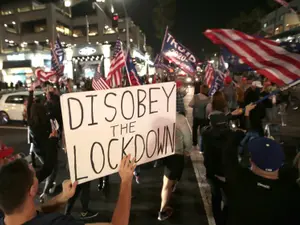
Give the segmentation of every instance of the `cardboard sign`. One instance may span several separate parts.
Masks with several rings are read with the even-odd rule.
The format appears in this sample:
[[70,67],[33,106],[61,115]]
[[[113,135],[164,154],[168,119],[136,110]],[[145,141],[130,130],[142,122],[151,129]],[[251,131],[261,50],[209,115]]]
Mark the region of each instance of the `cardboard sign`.
[[123,156],[130,154],[135,157],[138,165],[153,161],[174,154],[175,152],[176,120],[176,84],[173,82],[98,91],[72,93],[61,95],[61,102],[64,128],[71,180],[82,183],[118,172],[119,164]]

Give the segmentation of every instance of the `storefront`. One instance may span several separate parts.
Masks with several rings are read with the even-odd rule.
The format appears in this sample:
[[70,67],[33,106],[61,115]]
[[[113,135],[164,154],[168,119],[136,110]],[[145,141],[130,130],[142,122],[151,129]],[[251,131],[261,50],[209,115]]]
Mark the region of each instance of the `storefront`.
[[77,46],[73,48],[73,56],[72,58],[74,75],[74,79],[89,78],[93,78],[99,65],[99,63],[103,74],[107,75],[109,71],[110,63],[110,45],[80,45],[82,46]]
[[50,71],[51,67],[51,56],[49,52],[47,53],[39,52],[41,53],[24,53],[16,54],[2,55],[1,60],[0,66],[2,76],[1,77],[1,81],[9,84],[11,83],[15,84],[19,81],[24,84],[29,83],[31,78],[34,74],[34,69],[38,67],[43,67],[46,71]]

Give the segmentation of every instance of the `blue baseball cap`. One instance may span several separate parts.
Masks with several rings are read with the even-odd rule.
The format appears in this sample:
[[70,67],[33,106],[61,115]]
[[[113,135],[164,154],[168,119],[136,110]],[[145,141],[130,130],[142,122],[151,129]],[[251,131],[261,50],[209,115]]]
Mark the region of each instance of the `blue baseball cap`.
[[280,144],[271,139],[263,137],[262,137],[251,140],[248,144],[248,151],[250,152],[251,156],[251,161],[259,168],[267,172],[272,172],[278,170],[284,164],[285,156],[282,148]]

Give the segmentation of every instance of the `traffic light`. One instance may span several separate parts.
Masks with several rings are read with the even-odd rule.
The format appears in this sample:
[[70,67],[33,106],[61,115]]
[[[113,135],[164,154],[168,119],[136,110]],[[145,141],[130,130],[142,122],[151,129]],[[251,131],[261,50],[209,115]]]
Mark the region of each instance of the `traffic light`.
[[119,17],[117,13],[114,13],[113,16],[112,23],[112,27],[113,29],[117,29],[118,27],[118,23]]

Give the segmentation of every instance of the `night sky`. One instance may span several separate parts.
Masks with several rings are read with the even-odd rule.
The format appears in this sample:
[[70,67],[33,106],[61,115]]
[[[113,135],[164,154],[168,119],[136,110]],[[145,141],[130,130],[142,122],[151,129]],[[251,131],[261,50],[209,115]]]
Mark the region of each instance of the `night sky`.
[[[174,28],[170,31],[181,43],[187,47],[199,57],[202,58],[202,48],[206,53],[209,52],[217,51],[218,47],[213,45],[202,33],[209,28],[224,28],[227,23],[233,18],[237,17],[242,12],[248,12],[258,6],[267,11],[270,11],[267,6],[267,0],[245,0],[247,1],[239,0],[177,0],[177,6],[176,19]],[[153,7],[155,0],[124,0],[129,2],[127,4],[131,15],[136,23],[136,24],[140,25],[141,29],[145,31],[148,37],[148,41],[150,45],[154,46],[158,52],[160,49],[161,42],[156,39],[154,35],[154,29],[152,23],[152,13],[149,8]]]
[[[270,11],[267,6],[267,0],[245,0],[247,1],[239,0],[177,0],[175,26],[170,31],[177,39],[179,41],[187,47],[199,57],[203,57],[202,50],[203,48],[205,54],[214,52],[219,49],[201,34],[208,28],[224,28],[227,23],[233,18],[237,17],[242,12],[249,12],[256,7],[260,7],[266,11]],[[117,4],[117,9],[122,8],[118,2],[125,1],[129,13],[137,25],[146,33],[148,44],[154,48],[157,53],[160,49],[161,41],[156,39],[154,33],[154,28],[152,22],[152,10],[156,4],[156,0],[114,0],[115,4]],[[17,0],[0,0],[0,4],[6,2],[19,1]],[[52,1],[50,0],[41,0],[44,1]]]

